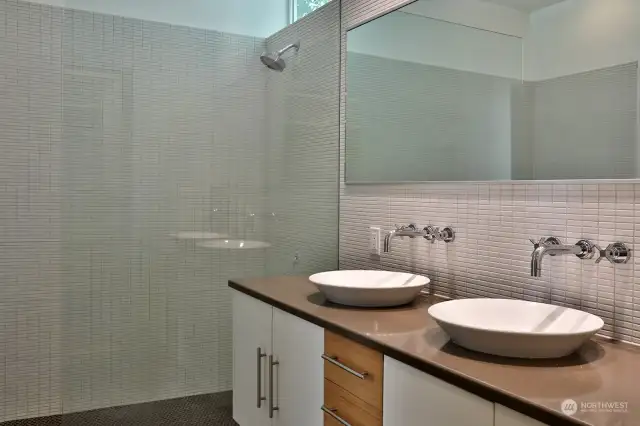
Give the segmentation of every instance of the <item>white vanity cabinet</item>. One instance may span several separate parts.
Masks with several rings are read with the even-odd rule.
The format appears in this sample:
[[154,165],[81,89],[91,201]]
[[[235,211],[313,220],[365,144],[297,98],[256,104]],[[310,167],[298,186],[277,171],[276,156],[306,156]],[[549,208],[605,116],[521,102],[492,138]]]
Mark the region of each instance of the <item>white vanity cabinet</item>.
[[[381,423],[387,426],[546,426],[540,422],[500,405],[484,399],[373,350],[271,306],[233,289],[233,417],[240,426],[317,426],[346,424],[334,419],[339,418],[349,419],[347,424],[368,426]],[[322,359],[325,349],[334,357],[357,371],[367,371],[362,382],[353,377],[353,371],[345,367],[338,368]],[[324,407],[333,414],[324,414],[320,407]],[[377,382],[380,388],[374,392]]]
[[385,356],[384,361],[384,382],[383,425],[418,426],[494,426],[494,404],[434,377],[428,375],[407,365]]
[[319,327],[237,291],[233,291],[233,418],[241,426],[322,426],[323,416],[320,408],[323,402],[324,374],[321,358],[324,348],[324,330]]
[[545,426],[545,424],[498,404],[495,404],[495,426]]
[[272,326],[273,308],[267,304],[233,290],[232,294],[233,342],[233,418],[240,426],[266,426],[271,424],[268,411],[266,396],[268,381],[268,371],[267,367],[268,355],[272,354]]

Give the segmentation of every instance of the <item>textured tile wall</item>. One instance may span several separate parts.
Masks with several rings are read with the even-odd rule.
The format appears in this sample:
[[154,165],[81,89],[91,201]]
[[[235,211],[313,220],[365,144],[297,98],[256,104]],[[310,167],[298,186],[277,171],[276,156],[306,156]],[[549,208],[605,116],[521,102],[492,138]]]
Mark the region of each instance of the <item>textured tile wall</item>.
[[227,281],[230,276],[263,275],[266,269],[264,252],[213,252],[171,239],[171,232],[211,230],[254,239],[266,239],[265,136],[267,71],[261,67],[258,57],[265,48],[265,40],[8,0],[0,0],[0,292],[0,421],[231,389],[231,317]]
[[64,266],[61,254],[61,234],[62,218],[60,189],[62,176],[62,114],[61,13],[59,9],[45,8],[32,9],[27,3],[1,1],[0,9],[0,120],[2,152],[0,159],[1,184],[0,189],[0,242],[0,420],[21,416],[45,414],[59,410],[62,404],[60,368],[63,325],[61,314],[61,303]]
[[302,44],[300,51],[286,59],[287,67],[283,73],[269,71],[267,109],[269,128],[266,176],[269,211],[274,213],[268,239],[274,246],[268,253],[268,271],[270,275],[283,274],[307,274],[336,269],[338,262],[338,220],[339,154],[338,143],[339,137],[340,17],[340,1],[334,1],[267,39],[269,52],[298,41]]
[[[537,300],[576,307],[602,316],[606,323],[603,334],[640,344],[640,287],[634,284],[640,273],[640,259],[637,255],[631,263],[614,267],[606,261],[597,266],[590,262],[581,262],[575,257],[559,257],[545,260],[544,276],[539,279],[529,277],[529,263],[531,248],[528,238],[556,235],[570,244],[585,236],[603,245],[619,240],[630,243],[636,252],[640,247],[635,241],[640,213],[636,200],[640,200],[640,184],[630,183],[600,184],[547,183],[531,184],[432,184],[365,186],[347,186],[341,177],[340,218],[340,265],[341,269],[366,268],[413,271],[431,276],[433,292],[455,297],[509,297]],[[453,225],[458,232],[457,241],[449,245],[416,240],[395,242],[392,253],[377,260],[369,257],[367,229],[371,224],[391,228],[394,223],[405,224],[413,221],[421,225]],[[394,0],[344,0],[342,9],[343,37],[342,50],[344,58],[346,51],[345,30],[409,2]],[[345,116],[341,115],[341,152],[344,157]],[[345,111],[346,87],[343,79],[341,111]],[[346,69],[343,61],[342,74],[344,78]],[[342,177],[345,168],[341,160]]]

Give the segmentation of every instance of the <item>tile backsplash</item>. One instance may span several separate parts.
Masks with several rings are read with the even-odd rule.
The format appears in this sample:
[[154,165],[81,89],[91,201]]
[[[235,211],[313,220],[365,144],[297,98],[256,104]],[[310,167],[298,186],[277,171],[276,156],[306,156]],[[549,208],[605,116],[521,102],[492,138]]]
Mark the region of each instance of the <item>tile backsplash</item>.
[[[636,229],[640,230],[640,212],[635,199],[640,200],[640,183],[626,182],[606,184],[585,183],[481,183],[348,186],[344,181],[346,87],[345,83],[346,67],[343,59],[342,68],[340,230],[340,269],[381,269],[410,271],[428,275],[432,280],[431,291],[450,297],[504,297],[547,302],[581,309],[601,316],[606,323],[602,335],[640,344],[640,287],[635,286],[636,272],[640,277],[640,258],[635,255],[640,247],[636,242]],[[582,261],[574,256],[546,257],[544,262],[542,279],[530,277],[530,262],[532,246],[528,239],[551,235],[559,237],[567,244],[573,244],[583,238],[591,239],[603,247],[615,241],[625,242],[632,247],[634,256],[628,264],[612,266],[607,260],[595,266],[595,259]],[[453,226],[457,233],[456,241],[451,244],[439,243],[431,244],[423,239],[398,239],[393,242],[392,251],[378,259],[370,257],[368,245],[368,226],[377,226],[392,230],[394,224],[406,225],[411,222],[418,225]],[[346,30],[410,2],[394,0],[356,0],[342,2],[342,57],[346,58]]]

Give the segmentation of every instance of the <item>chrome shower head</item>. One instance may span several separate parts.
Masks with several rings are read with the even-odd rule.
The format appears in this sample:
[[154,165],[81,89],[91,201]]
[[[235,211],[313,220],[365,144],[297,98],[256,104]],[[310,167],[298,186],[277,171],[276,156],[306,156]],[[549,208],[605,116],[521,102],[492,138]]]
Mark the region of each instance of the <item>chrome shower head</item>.
[[300,48],[300,42],[288,45],[284,48],[276,52],[262,54],[260,58],[263,64],[269,68],[276,71],[281,72],[286,68],[286,63],[282,56],[283,54],[292,49],[296,49],[296,53]]
[[286,64],[284,60],[276,53],[264,53],[260,58],[263,64],[269,68],[269,69],[281,72],[286,68]]

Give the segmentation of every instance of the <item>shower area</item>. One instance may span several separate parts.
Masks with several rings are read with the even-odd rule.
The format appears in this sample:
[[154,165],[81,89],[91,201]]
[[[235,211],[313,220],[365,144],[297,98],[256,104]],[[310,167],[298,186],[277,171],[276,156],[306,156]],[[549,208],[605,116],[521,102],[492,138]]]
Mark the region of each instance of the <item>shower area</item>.
[[[268,14],[253,9],[254,18],[233,18],[230,9],[268,4],[262,0],[184,2],[168,11],[170,1],[51,0],[47,1],[0,0],[0,411],[1,425],[231,425],[232,351],[231,301],[227,281],[232,278],[313,273],[337,268],[339,167],[340,3],[334,0],[290,25],[286,21],[287,0],[271,1],[283,10],[269,26],[260,21]],[[233,21],[222,24],[203,22],[206,12]],[[192,8],[191,22],[183,9]]]

